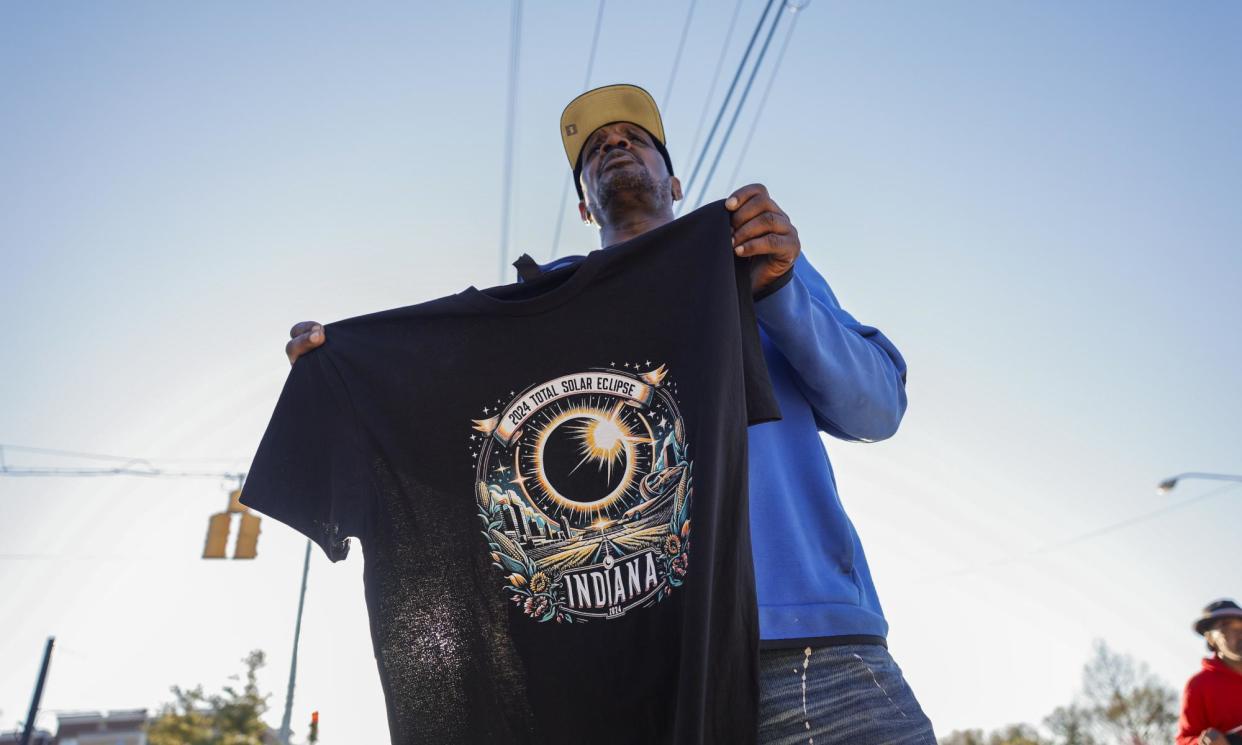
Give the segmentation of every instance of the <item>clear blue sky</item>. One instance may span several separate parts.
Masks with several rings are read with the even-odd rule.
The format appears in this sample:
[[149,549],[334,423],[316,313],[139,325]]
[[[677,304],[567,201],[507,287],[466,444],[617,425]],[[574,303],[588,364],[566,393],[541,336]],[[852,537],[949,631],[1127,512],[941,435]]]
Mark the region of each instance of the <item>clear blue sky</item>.
[[[874,446],[829,442],[845,503],[863,536],[892,625],[891,646],[939,730],[1037,720],[1073,694],[1092,639],[1101,636],[1180,687],[1202,649],[1188,623],[1209,599],[1242,595],[1237,560],[1242,488],[1070,546],[1063,541],[1208,491],[1201,482],[1158,497],[1152,485],[1179,470],[1240,471],[1242,223],[1242,6],[1226,2],[814,3],[803,12],[736,184],[726,182],[768,75],[762,73],[711,191],[714,199],[747,181],[763,181],[800,230],[806,252],[857,318],[884,329],[908,358],[910,411],[896,438]],[[288,326],[403,305],[497,280],[509,4],[186,4],[6,4],[0,7],[0,371],[0,442],[167,459],[192,467],[245,468],[288,369],[281,351]],[[225,491],[214,481],[0,479],[0,730],[24,716],[45,636],[60,640],[44,705],[53,710],[156,706],[172,684],[220,686],[250,648],[267,649],[276,724],[283,698],[302,542],[288,528],[266,521],[258,562],[232,565],[197,561],[208,515],[224,506]],[[527,2],[523,20],[512,241],[514,252],[548,258],[555,219],[565,219],[561,253],[589,251],[598,239],[558,197],[567,171],[555,127],[562,106],[581,90],[596,4]],[[314,558],[295,724],[323,710],[325,741],[380,742],[385,733],[356,556],[339,566]],[[662,101],[688,2],[608,2],[592,83],[637,82]],[[683,176],[734,0],[700,0],[665,114],[671,152]],[[725,65],[731,73],[763,3],[745,0]],[[9,463],[53,462],[10,452]]]

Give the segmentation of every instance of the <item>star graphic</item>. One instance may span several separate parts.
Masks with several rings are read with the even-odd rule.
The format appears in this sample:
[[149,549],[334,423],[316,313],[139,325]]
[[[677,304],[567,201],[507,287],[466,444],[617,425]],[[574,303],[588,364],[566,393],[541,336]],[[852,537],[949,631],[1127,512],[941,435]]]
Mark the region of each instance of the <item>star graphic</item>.
[[486,413],[484,414],[489,413],[489,407],[485,406],[484,408],[483,406],[483,412]]
[[645,364],[649,366],[651,365],[651,361],[647,359]]

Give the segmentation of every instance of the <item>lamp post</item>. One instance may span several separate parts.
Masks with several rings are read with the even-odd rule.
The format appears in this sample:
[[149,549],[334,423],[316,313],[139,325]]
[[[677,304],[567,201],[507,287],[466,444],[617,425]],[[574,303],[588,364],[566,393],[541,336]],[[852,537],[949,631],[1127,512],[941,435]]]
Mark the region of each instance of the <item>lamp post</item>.
[[1157,487],[1158,494],[1166,494],[1172,490],[1180,481],[1188,479],[1200,479],[1224,481],[1238,482],[1242,482],[1242,475],[1225,474],[1194,472],[1187,472],[1166,479],[1160,482]]

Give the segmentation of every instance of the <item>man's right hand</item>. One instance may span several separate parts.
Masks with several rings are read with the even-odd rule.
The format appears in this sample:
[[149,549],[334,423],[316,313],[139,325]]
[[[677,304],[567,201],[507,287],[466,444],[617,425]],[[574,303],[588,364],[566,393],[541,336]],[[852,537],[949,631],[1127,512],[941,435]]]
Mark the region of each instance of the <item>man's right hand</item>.
[[290,331],[290,340],[286,345],[285,351],[291,365],[302,355],[322,345],[326,338],[323,326],[317,322],[311,321],[306,321],[295,324]]
[[1227,745],[1227,741],[1224,735],[1219,731],[1213,728],[1210,728],[1201,733],[1199,741],[1202,745]]

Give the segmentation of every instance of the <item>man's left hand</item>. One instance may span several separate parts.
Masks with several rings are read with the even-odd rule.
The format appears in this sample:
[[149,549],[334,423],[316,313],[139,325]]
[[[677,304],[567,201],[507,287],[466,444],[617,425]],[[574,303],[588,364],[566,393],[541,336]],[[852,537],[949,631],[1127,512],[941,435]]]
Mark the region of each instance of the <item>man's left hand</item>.
[[735,191],[725,202],[725,206],[732,214],[733,244],[737,255],[752,257],[752,292],[756,294],[791,270],[801,250],[798,234],[788,217],[772,199],[763,184],[750,184]]

